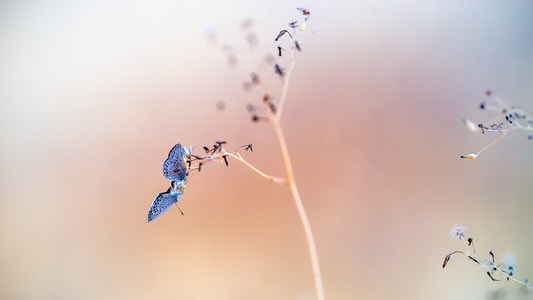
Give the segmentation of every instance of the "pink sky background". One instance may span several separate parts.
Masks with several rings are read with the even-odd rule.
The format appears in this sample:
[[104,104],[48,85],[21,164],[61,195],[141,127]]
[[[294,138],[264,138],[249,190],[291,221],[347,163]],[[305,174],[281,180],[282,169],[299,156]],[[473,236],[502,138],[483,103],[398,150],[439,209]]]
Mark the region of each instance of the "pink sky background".
[[[240,23],[250,18],[262,47],[256,54],[276,53],[275,35],[292,19],[300,18],[294,7],[305,6],[312,12],[297,60],[282,120],[299,187],[315,235],[327,299],[483,299],[503,291],[504,298],[520,299],[519,285],[505,282],[494,283],[469,260],[454,257],[446,269],[440,268],[445,254],[462,247],[448,236],[453,224],[464,224],[474,238],[480,257],[493,250],[498,258],[508,250],[517,257],[516,278],[533,277],[533,246],[531,239],[533,145],[526,132],[514,131],[474,161],[461,160],[458,155],[479,150],[498,135],[467,132],[461,120],[466,117],[481,123],[492,119],[493,114],[477,110],[486,89],[533,113],[533,5],[532,1],[327,1],[172,1],[154,1],[5,1],[0,4],[0,281],[0,299],[315,299],[311,268],[303,232],[289,189],[267,182],[237,162],[206,169],[189,181],[180,203],[184,217],[174,208],[149,225],[145,216],[154,197],[169,186],[161,174],[161,165],[174,143],[200,147],[226,139],[229,149],[253,142],[254,153],[242,153],[252,164],[270,174],[283,177],[284,170],[274,134],[268,123],[251,123],[245,105],[260,102],[262,94],[241,89],[251,70],[227,66],[224,54],[205,40],[205,32],[216,32],[220,45],[246,48]],[[280,96],[280,81],[274,75],[267,81],[275,98]],[[227,103],[223,112],[215,108],[218,100]]]

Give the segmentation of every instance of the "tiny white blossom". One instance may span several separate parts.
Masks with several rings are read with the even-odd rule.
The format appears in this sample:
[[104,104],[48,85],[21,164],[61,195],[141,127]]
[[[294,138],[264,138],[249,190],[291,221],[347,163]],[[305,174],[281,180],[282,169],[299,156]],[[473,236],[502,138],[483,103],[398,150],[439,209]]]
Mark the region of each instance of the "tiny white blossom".
[[466,229],[464,226],[458,225],[454,225],[451,230],[450,233],[451,237],[455,239],[460,239],[464,238],[466,233]]
[[501,261],[507,270],[505,271],[511,270],[516,268],[517,261],[515,255],[511,252],[508,251],[508,252],[503,253],[502,256]]

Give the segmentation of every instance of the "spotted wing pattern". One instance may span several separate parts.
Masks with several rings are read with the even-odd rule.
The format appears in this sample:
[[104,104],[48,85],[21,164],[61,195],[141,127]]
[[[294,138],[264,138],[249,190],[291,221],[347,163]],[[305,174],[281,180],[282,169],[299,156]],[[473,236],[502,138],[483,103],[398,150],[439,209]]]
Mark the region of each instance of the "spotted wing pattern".
[[186,179],[187,175],[187,170],[186,166],[184,162],[184,158],[186,154],[186,151],[182,145],[178,143],[173,147],[169,153],[168,157],[163,164],[162,172],[166,179],[172,181],[181,181]]
[[157,196],[154,200],[149,210],[147,219],[149,223],[150,222],[158,217],[167,210],[174,204],[177,202],[181,193],[173,190],[171,186],[166,192],[160,193]]

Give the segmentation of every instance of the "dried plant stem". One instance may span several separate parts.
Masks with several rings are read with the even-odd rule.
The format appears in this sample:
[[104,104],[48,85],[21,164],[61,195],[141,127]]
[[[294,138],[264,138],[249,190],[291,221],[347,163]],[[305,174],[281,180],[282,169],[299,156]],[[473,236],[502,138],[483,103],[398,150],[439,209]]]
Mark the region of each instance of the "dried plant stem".
[[500,135],[496,139],[486,146],[477,152],[477,155],[481,154],[481,153],[494,145],[506,136],[507,132],[508,131],[502,131]]
[[[491,280],[500,282],[501,278],[507,281],[511,280],[525,287],[529,293],[529,291],[533,291],[533,287],[529,283],[529,279],[521,280],[514,277],[514,265],[507,265],[502,262],[498,264],[495,260],[493,251],[488,251],[492,259],[481,259],[476,253],[473,242],[473,238],[464,238],[465,228],[461,226],[454,226],[451,233],[452,234],[452,238],[461,240],[466,250],[465,251],[457,250],[452,252],[445,256],[442,267],[445,268],[454,254],[459,254],[463,255],[478,266],[484,270]],[[494,274],[500,275],[495,277]]]
[[289,186],[299,214],[302,225],[304,229],[310,255],[315,284],[315,288],[318,300],[325,300],[321,273],[316,246],[310,224],[301,198],[296,183],[288,149],[281,126],[274,114],[270,113],[268,118],[275,131],[279,144],[286,171],[286,179],[268,175],[256,168],[245,160],[238,152],[231,153],[223,150],[223,155],[232,157],[244,164],[262,177],[273,182]]
[[[295,181],[293,169],[288,149],[280,123],[282,113],[287,97],[291,75],[295,66],[295,57],[296,47],[293,47],[290,56],[290,64],[287,70],[281,76],[283,80],[282,85],[282,89],[279,101],[274,111],[270,105],[270,102],[265,102],[267,118],[271,124],[277,137],[285,167],[286,173],[286,178],[281,178],[270,176],[259,170],[244,160],[238,152],[231,153],[224,151],[224,155],[232,157],[243,163],[264,178],[270,181],[289,186],[304,230],[309,250],[314,279],[316,293],[318,300],[325,300],[322,278],[317,251],[310,223],[307,215]],[[263,95],[270,95],[269,91],[261,81],[258,84],[259,88],[263,91]],[[300,32],[304,33],[305,23],[300,28]],[[306,21],[309,13],[307,10]]]
[[300,196],[294,176],[292,165],[284,135],[278,120],[271,115],[269,119],[274,129],[277,136],[285,166],[287,175],[288,184],[290,188],[303,226],[307,241],[310,255],[314,278],[316,291],[318,300],[325,300],[322,278],[319,263],[317,251],[311,227]]
[[288,90],[290,79],[289,81],[292,72],[294,68],[295,64],[294,53],[294,49],[291,54],[291,62],[289,67],[285,75],[280,100],[277,107],[277,115],[273,116],[276,120],[277,123],[279,123],[281,118]]
[[274,114],[268,110],[268,118],[275,131],[277,137],[284,163],[286,171],[287,180],[304,230],[308,246],[312,267],[317,297],[318,300],[324,300],[325,298],[321,273],[317,251],[311,226],[298,190],[287,145],[285,139],[280,123],[282,113],[286,100],[291,76],[295,66],[295,55],[296,49],[293,48],[291,52],[291,62],[283,78],[283,83],[282,90],[276,113]]
[[242,157],[238,152],[232,153],[224,151],[224,155],[230,156],[231,157],[239,161],[244,164],[255,172],[262,177],[272,182],[279,183],[277,184],[289,185],[288,179],[271,176],[263,172],[256,168],[245,160]]

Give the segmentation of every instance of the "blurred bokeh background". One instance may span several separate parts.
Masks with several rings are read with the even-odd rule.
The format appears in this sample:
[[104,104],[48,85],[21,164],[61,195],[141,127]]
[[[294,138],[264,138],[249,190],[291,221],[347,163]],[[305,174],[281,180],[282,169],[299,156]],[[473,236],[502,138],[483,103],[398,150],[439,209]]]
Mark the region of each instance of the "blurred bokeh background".
[[[246,48],[241,22],[250,19],[261,46],[254,53],[276,53],[275,35],[291,20],[301,18],[295,7],[308,7],[311,16],[294,71],[282,121],[300,189],[316,239],[327,299],[528,299],[515,283],[493,282],[468,260],[456,257],[444,271],[441,267],[444,256],[462,245],[448,237],[452,224],[466,225],[481,257],[493,249],[497,258],[511,250],[517,259],[517,278],[533,277],[532,208],[532,143],[525,132],[515,131],[474,161],[459,160],[459,154],[478,151],[497,135],[468,132],[462,123],[463,116],[482,123],[494,115],[477,109],[487,89],[533,113],[533,3],[529,1],[211,1],[1,1],[0,15],[0,299],[315,299],[312,277],[304,233],[288,189],[265,181],[234,160],[229,167],[211,167],[192,177],[180,202],[184,217],[174,208],[149,225],[145,216],[154,197],[169,186],[161,174],[161,164],[175,142],[200,147],[221,139],[229,142],[228,149],[253,142],[254,153],[243,153],[250,162],[270,174],[282,176],[284,170],[273,132],[267,123],[251,124],[245,105],[262,100],[259,92],[244,92],[241,84],[250,78],[245,63],[229,67],[220,47]],[[273,76],[268,80],[274,97],[279,97],[280,80]],[[226,104],[225,110],[217,110],[219,100]],[[206,39],[205,34],[218,39],[218,44]]]

